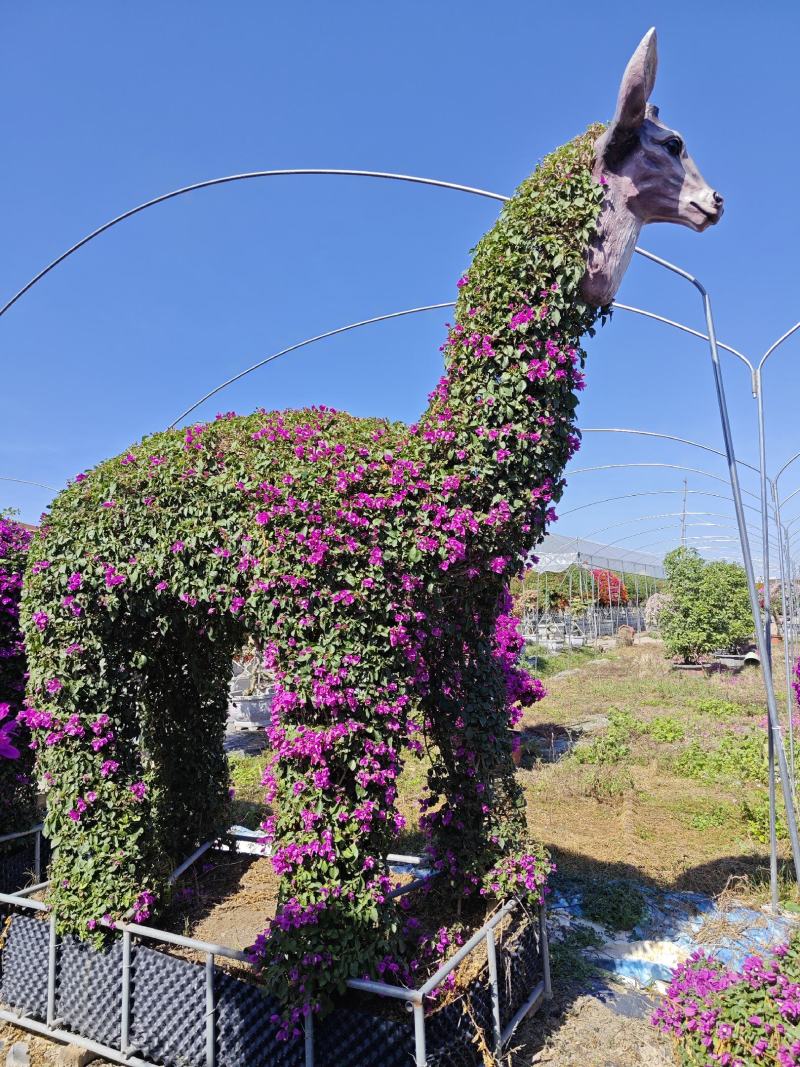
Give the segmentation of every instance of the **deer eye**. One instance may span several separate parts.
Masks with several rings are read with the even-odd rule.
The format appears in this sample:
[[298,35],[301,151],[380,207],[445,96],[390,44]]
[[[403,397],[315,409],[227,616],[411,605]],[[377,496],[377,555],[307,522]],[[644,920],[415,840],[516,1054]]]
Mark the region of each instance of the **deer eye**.
[[663,142],[663,146],[672,156],[676,157],[680,156],[683,149],[683,143],[678,137],[672,137]]

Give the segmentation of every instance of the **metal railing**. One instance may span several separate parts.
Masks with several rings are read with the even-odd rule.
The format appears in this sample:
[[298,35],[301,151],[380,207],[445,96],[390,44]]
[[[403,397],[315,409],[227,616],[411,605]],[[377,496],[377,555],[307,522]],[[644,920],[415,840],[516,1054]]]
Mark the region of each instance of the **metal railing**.
[[[37,884],[14,893],[0,893],[0,904],[48,915],[49,930],[46,1012],[45,1023],[0,1004],[0,1019],[43,1036],[78,1045],[114,1062],[135,1067],[157,1067],[149,1060],[143,1059],[130,1041],[132,998],[131,950],[133,938],[189,949],[205,956],[205,1067],[217,1067],[217,1036],[215,974],[218,955],[254,967],[247,953],[232,947],[208,942],[125,920],[110,925],[122,935],[122,971],[120,1049],[115,1048],[64,1029],[56,1015],[58,940],[56,915],[48,903],[30,898],[32,893],[47,888],[48,882],[39,882],[42,873],[37,869]],[[544,999],[552,995],[550,975],[545,906],[540,905],[538,922],[542,977],[505,1027],[501,1028],[500,995],[495,932],[498,926],[520,903],[513,899],[502,907],[448,960],[419,989],[364,979],[349,979],[346,984],[350,989],[404,1001],[414,1014],[415,1067],[427,1067],[424,1001],[471,952],[485,944],[492,1007],[493,1055],[497,1058],[521,1020]],[[308,1015],[304,1024],[305,1067],[314,1067],[314,1016]],[[418,888],[436,875],[435,871],[424,870],[409,882],[394,889],[388,896],[397,897]],[[205,842],[175,869],[169,879],[172,884],[216,842]],[[426,857],[390,854],[386,858],[388,864],[423,868]],[[40,843],[42,825],[0,838],[0,842],[35,834]],[[227,836],[234,841],[251,839],[251,835],[232,833]]]

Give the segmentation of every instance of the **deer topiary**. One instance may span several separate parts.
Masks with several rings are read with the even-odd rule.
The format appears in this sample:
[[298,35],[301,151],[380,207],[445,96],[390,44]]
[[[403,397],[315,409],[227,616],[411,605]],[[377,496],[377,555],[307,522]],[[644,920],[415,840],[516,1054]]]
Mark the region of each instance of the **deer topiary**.
[[82,474],[56,499],[31,550],[22,610],[30,672],[26,721],[37,747],[38,769],[49,787],[47,831],[55,848],[51,894],[60,928],[86,936],[128,911],[143,920],[160,904],[173,862],[221,825],[228,797],[222,741],[232,657],[250,638],[258,641],[278,682],[269,732],[272,758],[264,778],[271,810],[263,825],[282,884],[278,911],[252,952],[286,1006],[287,1032],[354,974],[395,972],[404,937],[402,916],[390,897],[386,856],[405,822],[395,803],[403,750],[424,745],[431,762],[422,820],[440,882],[458,894],[541,894],[547,867],[526,842],[523,798],[514,776],[508,727],[544,690],[515,665],[521,642],[506,589],[521,557],[540,539],[563,489],[562,470],[580,443],[574,420],[585,355],[580,341],[607,312],[645,222],[671,220],[701,231],[721,217],[723,200],[703,181],[680,139],[647,104],[656,71],[656,34],[650,30],[627,65],[611,126],[595,126],[545,159],[506,205],[460,281],[455,320],[444,346],[445,371],[416,425],[357,418],[326,408],[232,416],[148,437],[125,454]]

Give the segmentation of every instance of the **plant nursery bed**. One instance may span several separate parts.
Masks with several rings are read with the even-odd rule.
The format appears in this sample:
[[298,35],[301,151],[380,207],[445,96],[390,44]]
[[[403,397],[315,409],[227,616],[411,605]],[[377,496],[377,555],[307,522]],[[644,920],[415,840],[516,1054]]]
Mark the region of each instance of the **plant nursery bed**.
[[501,1032],[507,1039],[518,1021],[540,1001],[550,983],[541,919],[518,907],[502,914],[494,929],[497,995],[493,997],[490,962],[484,950],[486,930],[477,934],[475,958],[466,957],[453,993],[442,1003],[417,996],[417,1006],[411,1014],[402,1001],[378,995],[381,986],[351,990],[325,1019],[315,1021],[306,1034],[286,1042],[276,1041],[278,1005],[267,997],[251,972],[230,973],[216,966],[211,955],[202,964],[146,945],[149,936],[118,935],[102,950],[70,937],[55,938],[43,904],[18,898],[18,905],[3,906],[8,915],[0,945],[0,1018],[34,1032],[77,1042],[115,1062],[168,1067],[283,1067],[406,1067],[410,1062],[425,1067],[481,1067],[492,1062]]

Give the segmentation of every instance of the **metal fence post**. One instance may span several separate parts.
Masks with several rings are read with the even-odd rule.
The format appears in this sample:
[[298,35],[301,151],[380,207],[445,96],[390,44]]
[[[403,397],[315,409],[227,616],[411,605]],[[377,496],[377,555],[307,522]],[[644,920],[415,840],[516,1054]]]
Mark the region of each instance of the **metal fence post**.
[[304,1023],[305,1067],[314,1067],[314,1031],[313,1016],[310,1012],[305,1018]]
[[501,1026],[498,973],[495,938],[493,929],[489,929],[486,938],[486,944],[489,978],[490,982],[493,1020],[494,1042],[493,1054],[499,1060],[501,1052]]
[[546,905],[542,902],[539,909],[540,939],[543,969],[544,995],[546,999],[551,999],[553,995],[550,968],[549,947],[546,924]]
[[215,971],[213,953],[207,953],[206,960],[206,1067],[216,1067],[216,1030],[215,1021],[216,1011],[214,981]]
[[130,1001],[130,971],[131,949],[131,936],[128,931],[124,931],[122,945],[122,970],[121,1013],[121,1050],[123,1054],[127,1054],[129,1047]]
[[49,921],[48,975],[47,988],[47,997],[46,1020],[48,1028],[53,1028],[55,1020],[56,969],[57,965],[57,936],[55,915],[51,913]]
[[41,830],[36,830],[34,837],[34,870],[36,883],[41,882]]
[[425,1028],[424,1005],[421,1000],[413,1005],[415,1044],[415,1067],[427,1067],[426,1039]]

